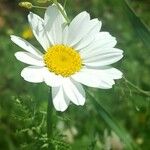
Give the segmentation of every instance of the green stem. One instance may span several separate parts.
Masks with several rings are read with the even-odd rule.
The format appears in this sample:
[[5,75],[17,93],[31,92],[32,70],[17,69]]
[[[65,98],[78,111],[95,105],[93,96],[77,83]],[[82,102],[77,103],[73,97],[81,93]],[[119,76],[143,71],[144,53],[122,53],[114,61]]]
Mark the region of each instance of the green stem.
[[65,9],[67,1],[68,0],[65,0],[63,5],[64,9]]
[[43,9],[47,9],[47,7],[44,7],[32,5],[32,8],[36,8]]
[[145,91],[141,89],[137,86],[132,83],[124,77],[123,77],[126,83],[128,83],[130,86],[134,88],[141,93],[147,96],[150,96],[150,91]]
[[58,8],[61,13],[69,25],[70,21],[65,12],[63,8],[62,10],[62,8],[59,4],[57,0],[53,0],[53,2]]
[[[56,5],[63,16],[68,24],[70,23],[70,21],[64,10],[59,4],[57,0],[53,0],[53,3]],[[47,7],[44,7],[32,5],[32,8],[47,9]],[[65,0],[64,7],[66,4],[67,0]]]
[[47,111],[47,135],[49,143],[48,148],[48,150],[53,150],[54,148],[52,142],[51,144],[51,140],[53,137],[53,109],[51,108],[53,108],[52,104],[51,89],[50,89],[48,102]]

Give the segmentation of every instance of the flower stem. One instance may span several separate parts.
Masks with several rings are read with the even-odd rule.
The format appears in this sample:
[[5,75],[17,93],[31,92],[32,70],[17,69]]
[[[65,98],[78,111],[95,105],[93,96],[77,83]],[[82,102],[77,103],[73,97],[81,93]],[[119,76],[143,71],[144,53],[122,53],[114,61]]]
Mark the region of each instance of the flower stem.
[[51,140],[53,137],[53,109],[51,108],[53,108],[52,104],[51,89],[50,89],[48,102],[47,109],[47,135],[48,141],[49,145],[48,143],[48,148],[49,150],[53,150],[54,148],[53,143],[52,145]]
[[32,5],[32,8],[36,8],[43,9],[47,9],[47,7],[44,7]]
[[70,21],[64,10],[59,4],[57,0],[53,0],[53,2],[58,8],[61,13],[69,25]]
[[149,97],[150,95],[150,91],[144,91],[144,90],[139,88],[139,87],[135,85],[124,77],[123,77],[126,83],[127,83],[132,87],[134,88],[141,93]]
[[64,9],[65,9],[67,1],[68,0],[65,0],[63,5]]

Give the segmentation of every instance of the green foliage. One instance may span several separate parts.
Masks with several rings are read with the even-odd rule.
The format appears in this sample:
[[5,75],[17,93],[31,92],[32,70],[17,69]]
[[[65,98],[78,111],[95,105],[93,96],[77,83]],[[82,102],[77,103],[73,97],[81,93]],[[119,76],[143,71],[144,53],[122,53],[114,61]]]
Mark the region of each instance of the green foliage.
[[[1,67],[0,68],[0,138],[0,149],[7,150],[47,150],[49,145],[51,145],[57,150],[75,150],[79,149],[86,150],[98,150],[117,149],[121,145],[125,149],[139,149],[146,150],[150,149],[149,138],[150,140],[150,108],[149,110],[150,102],[149,92],[150,86],[150,80],[149,76],[150,72],[149,67],[150,66],[149,51],[150,41],[149,31],[143,23],[142,19],[150,26],[150,20],[146,17],[149,13],[147,10],[146,0],[136,10],[136,6],[141,2],[132,1],[127,4],[122,1],[114,0],[70,0],[66,1],[60,0],[62,4],[66,3],[66,9],[70,19],[80,12],[86,10],[92,14],[92,18],[97,17],[103,22],[102,30],[111,32],[117,39],[118,43],[118,47],[124,49],[124,58],[116,67],[122,70],[124,73],[125,78],[117,82],[113,89],[109,90],[90,89],[84,88],[90,93],[87,97],[86,105],[83,107],[79,107],[72,105],[69,108],[65,113],[60,113],[50,110],[54,107],[52,106],[48,109],[53,112],[52,117],[48,116],[46,111],[47,107],[48,93],[48,89],[46,85],[42,84],[35,85],[25,82],[20,76],[21,69],[25,66],[17,61],[14,56],[14,53],[21,49],[11,43],[9,36],[11,34],[22,36],[23,24],[27,25],[27,18],[28,10],[18,8],[18,1],[8,1],[0,4],[0,11],[2,12],[0,18],[0,49],[1,53],[0,60]],[[46,122],[48,117],[50,117],[50,121],[54,120],[51,129],[52,133],[49,139],[47,135],[47,124]],[[32,1],[34,5],[47,6],[49,2],[40,0],[38,4],[36,0]],[[35,38],[30,41],[42,51],[42,48],[35,42]],[[32,9],[43,16],[43,10]],[[110,134],[113,130],[120,141]],[[136,16],[139,10],[140,12],[140,18]],[[132,5],[135,11],[131,10]],[[106,135],[105,131],[109,131]],[[130,81],[126,80],[127,77]]]
[[139,38],[143,41],[144,45],[149,49],[150,49],[150,32],[145,26],[140,19],[140,17],[139,19],[136,15],[126,2],[123,2],[122,4],[124,8],[126,13],[129,18],[130,21],[133,26],[133,28],[135,31],[135,32]]
[[135,149],[134,143],[133,142],[131,138],[126,132],[117,122],[118,121],[115,121],[113,116],[110,115],[108,111],[103,108],[98,102],[98,100],[94,97],[98,97],[96,93],[95,92],[91,93],[87,88],[86,92],[87,90],[87,94],[89,97],[89,99],[91,99],[95,109],[96,109],[99,116],[103,118],[107,125],[115,132],[116,132],[116,133],[124,143],[125,144],[125,148],[129,150]]
[[[29,149],[35,150],[39,149],[43,150],[47,150],[48,148],[48,144],[51,143],[53,144],[56,150],[69,150],[70,148],[70,146],[64,140],[64,135],[60,134],[56,128],[54,127],[53,126],[54,134],[51,140],[50,141],[47,137],[46,116],[47,115],[45,111],[41,111],[39,110],[39,106],[37,106],[36,102],[31,99],[32,98],[27,97],[25,98],[20,98],[18,99],[14,98],[13,97],[12,102],[14,106],[10,115],[9,118],[11,121],[11,126],[13,126],[18,129],[13,133],[13,135],[14,141],[5,141],[6,139],[3,140],[6,142],[8,142],[9,145],[13,144],[10,142],[14,142],[15,144],[14,149],[16,148],[20,150],[31,150]],[[3,122],[3,118],[7,117],[2,115],[1,118],[0,116],[2,122],[1,127],[4,127],[2,126]],[[8,149],[8,147],[5,147],[3,148]],[[3,109],[0,111],[4,111]]]

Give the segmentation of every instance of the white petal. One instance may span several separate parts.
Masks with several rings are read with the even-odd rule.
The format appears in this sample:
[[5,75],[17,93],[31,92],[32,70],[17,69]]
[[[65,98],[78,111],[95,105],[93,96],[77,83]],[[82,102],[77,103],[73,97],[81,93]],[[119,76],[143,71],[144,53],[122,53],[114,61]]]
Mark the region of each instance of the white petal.
[[85,64],[87,66],[92,66],[95,67],[93,66],[97,67],[100,66],[98,67],[103,66],[110,65],[120,60],[121,58],[122,60],[123,55],[121,54],[107,54],[107,55],[95,57],[92,59],[88,61],[82,63]]
[[51,6],[49,6],[46,11],[44,19],[45,26],[48,34],[49,39],[51,40],[52,44],[60,44],[62,43],[62,39],[63,29],[65,22],[64,18],[58,9],[57,6],[53,5]]
[[48,68],[45,68],[43,71],[43,75],[45,83],[49,86],[56,87],[60,86],[61,84],[62,86],[63,78],[63,77],[59,75],[56,75],[48,70]]
[[17,52],[16,51],[15,56],[18,60],[22,62],[30,65],[41,66],[45,66],[45,65],[42,58],[38,58],[38,57],[30,53],[26,52]]
[[118,79],[121,78],[122,74],[121,72],[116,69],[112,68],[109,68],[100,70],[84,68],[79,72],[72,76],[72,78],[78,82],[79,82],[86,85],[90,87],[95,87],[103,89],[107,89],[112,88],[112,85],[115,84],[114,79]]
[[46,51],[50,46],[51,44],[48,38],[46,31],[45,32],[44,22],[42,18],[35,14],[30,12],[30,14],[28,16],[28,20],[30,24],[33,31],[34,35],[38,41],[42,46]]
[[81,53],[84,55],[85,54],[93,52],[95,50],[101,50],[105,49],[112,48],[116,45],[117,42],[115,37],[111,36],[108,32],[100,32],[96,34],[95,35],[95,40],[87,47],[83,48],[80,52]]
[[85,92],[81,84],[72,80],[68,78],[64,80],[63,85],[64,91],[69,99],[75,104],[78,105],[84,105],[85,101]]
[[31,53],[40,58],[42,58],[42,53],[38,50],[32,45],[30,43],[23,39],[19,37],[12,35],[11,34],[11,39],[12,41],[23,49]]
[[123,74],[122,73],[122,72],[115,68],[107,67],[109,68],[104,69],[103,72],[104,70],[107,75],[108,76],[113,79],[121,79]]
[[82,40],[77,43],[77,44],[73,46],[76,50],[80,50],[86,47],[95,40],[95,34],[99,33],[99,32],[101,28],[102,23],[97,19],[94,19],[90,21],[93,25],[93,28],[88,32],[86,36],[82,38]]
[[123,56],[123,51],[119,49],[115,48],[111,48],[109,49],[97,50],[93,50],[93,52],[85,54],[82,54],[81,52],[81,56],[84,61],[83,60],[83,64],[84,64],[88,66],[104,66],[112,64],[120,60]]
[[[87,24],[89,24],[90,18],[89,14],[86,12],[82,12],[76,16],[72,21],[69,26],[69,35],[67,43],[68,45],[72,46],[74,45],[81,40],[81,38],[87,34],[87,30],[86,32],[84,29],[88,30],[86,29],[88,29]],[[86,33],[84,33],[85,31]]]
[[[75,17],[71,23],[70,22],[69,31],[68,42],[67,44],[74,47],[76,44],[77,46],[79,42],[80,44],[83,42],[80,43],[80,42],[83,38],[89,35],[93,35],[98,32],[99,32],[99,31],[101,27],[101,22],[97,19],[90,20],[90,17],[88,13],[87,12],[83,12],[81,13]],[[84,40],[84,44],[78,47],[77,48],[77,49],[81,49],[85,45],[85,41]]]
[[76,50],[79,51],[84,48],[90,45],[94,40],[94,36],[90,34],[88,35],[87,35],[80,41],[75,45],[72,47]]
[[62,39],[63,37],[62,42],[64,45],[67,45],[67,41],[69,32],[68,28],[69,29],[68,25],[64,28],[63,32],[63,36]]
[[66,110],[68,108],[70,101],[69,100],[65,95],[64,90],[63,92],[63,87],[61,86],[59,87],[53,87],[52,90],[53,103],[56,110],[58,111],[62,111],[62,112]]
[[123,51],[117,48],[106,48],[102,49],[98,48],[99,49],[95,49],[89,53],[90,52],[84,53],[80,52],[81,57],[85,60],[89,60],[94,58],[92,57],[94,57],[110,54],[122,54],[123,52]]
[[36,83],[38,83],[43,82],[44,78],[43,80],[43,74],[42,73],[44,68],[42,67],[31,66],[24,68],[21,73],[21,75],[24,79],[25,80],[29,82]]

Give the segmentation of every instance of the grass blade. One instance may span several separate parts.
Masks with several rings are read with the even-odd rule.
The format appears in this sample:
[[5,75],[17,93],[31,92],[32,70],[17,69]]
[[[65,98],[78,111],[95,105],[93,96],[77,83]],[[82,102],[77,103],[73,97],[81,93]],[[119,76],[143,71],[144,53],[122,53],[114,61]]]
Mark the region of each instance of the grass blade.
[[136,15],[129,5],[126,1],[122,1],[122,5],[124,10],[125,10],[125,12],[127,15],[132,25],[135,32],[138,36],[143,42],[147,48],[150,48],[150,32],[144,23],[140,20],[140,18],[136,16]]
[[103,108],[99,102],[98,104],[98,102],[93,94],[93,93],[88,90],[87,89],[87,94],[89,98],[90,98],[93,103],[94,106],[97,111],[98,115],[103,118],[103,119],[106,123],[119,137],[123,142],[125,146],[126,149],[130,150],[134,150],[134,149],[138,150],[138,149],[133,142],[130,136],[116,121],[108,112],[108,111]]

